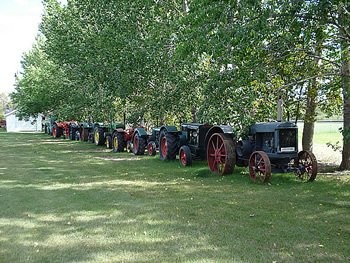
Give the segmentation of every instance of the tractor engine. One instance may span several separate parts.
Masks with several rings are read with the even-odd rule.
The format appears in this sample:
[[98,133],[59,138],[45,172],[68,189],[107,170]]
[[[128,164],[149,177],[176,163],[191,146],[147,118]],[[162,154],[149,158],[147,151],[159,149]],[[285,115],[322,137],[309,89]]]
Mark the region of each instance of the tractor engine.
[[296,124],[288,122],[271,122],[267,123],[258,123],[251,126],[248,138],[238,141],[236,148],[237,162],[238,164],[247,165],[250,155],[255,151],[262,151],[266,153],[270,159],[272,163],[274,163],[281,168],[285,168],[291,160],[297,158],[298,148],[298,137],[297,139],[298,129]]

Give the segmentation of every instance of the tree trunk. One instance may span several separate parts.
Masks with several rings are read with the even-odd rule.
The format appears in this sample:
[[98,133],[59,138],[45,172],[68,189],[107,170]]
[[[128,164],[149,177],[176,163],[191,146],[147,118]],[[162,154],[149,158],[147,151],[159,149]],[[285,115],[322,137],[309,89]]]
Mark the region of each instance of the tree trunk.
[[341,76],[342,80],[343,98],[344,102],[343,107],[343,115],[344,119],[343,126],[343,142],[342,161],[340,166],[340,170],[350,170],[350,56],[349,45],[343,46],[342,54],[343,58],[342,67],[342,74]]
[[197,114],[196,116],[197,111],[195,107],[192,107],[192,112],[191,110],[192,118],[192,122],[195,123],[197,122]]
[[341,9],[339,14],[340,34],[342,40],[341,43],[341,56],[342,64],[341,73],[343,96],[343,116],[344,120],[343,125],[343,143],[342,160],[340,166],[340,170],[350,170],[350,50],[350,46],[349,42],[345,40],[346,33],[344,29],[348,27],[347,14],[344,14],[343,11],[345,9]]
[[313,147],[314,123],[315,125],[316,115],[316,105],[317,87],[317,83],[316,79],[312,80],[312,81],[309,86],[307,97],[307,101],[306,110],[304,118],[304,125],[302,137],[302,148],[303,150],[312,151]]
[[[316,100],[319,86],[316,76],[309,84],[307,95],[307,101],[305,114],[304,119],[304,125],[302,139],[302,150],[312,151],[313,147],[314,126],[316,119],[316,109],[317,105]],[[322,50],[323,34],[322,29],[317,29],[316,34],[315,57],[313,61],[313,66],[316,72],[318,72],[320,59],[322,55]]]

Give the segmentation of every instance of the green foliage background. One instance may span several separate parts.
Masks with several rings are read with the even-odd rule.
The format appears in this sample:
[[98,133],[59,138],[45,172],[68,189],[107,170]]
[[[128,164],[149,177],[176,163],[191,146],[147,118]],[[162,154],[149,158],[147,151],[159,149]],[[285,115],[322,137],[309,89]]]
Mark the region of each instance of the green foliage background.
[[[33,48],[23,56],[23,73],[18,77],[16,91],[12,97],[22,115],[33,115],[39,112],[54,114],[60,119],[73,119],[84,120],[91,116],[98,122],[121,118],[125,112],[129,123],[138,124],[141,120],[155,124],[161,123],[176,124],[190,120],[214,123],[231,124],[240,130],[252,122],[276,119],[276,106],[278,98],[283,98],[285,113],[289,113],[291,118],[296,118],[297,107],[303,114],[308,100],[308,89],[313,81],[317,82],[316,102],[319,109],[329,115],[341,113],[343,101],[340,69],[344,58],[340,57],[341,40],[349,43],[349,24],[340,21],[341,14],[349,21],[349,4],[345,1],[288,1],[274,0],[254,1],[222,0],[214,1],[192,0],[156,1],[146,0],[124,1],[87,1],[69,0],[65,6],[54,0],[43,0],[45,9],[37,41]],[[317,46],[321,42],[320,63],[315,63]],[[339,38],[339,32],[343,32],[343,38]]]

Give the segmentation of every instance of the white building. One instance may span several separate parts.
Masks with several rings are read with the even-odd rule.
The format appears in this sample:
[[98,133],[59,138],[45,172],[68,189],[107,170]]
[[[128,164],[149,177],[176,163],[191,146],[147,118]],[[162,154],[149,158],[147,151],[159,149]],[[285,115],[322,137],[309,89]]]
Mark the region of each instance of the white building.
[[6,122],[6,128],[7,132],[40,132],[42,128],[42,119],[43,115],[39,114],[38,117],[31,117],[28,119],[24,119],[20,120],[16,115],[16,109],[5,114]]

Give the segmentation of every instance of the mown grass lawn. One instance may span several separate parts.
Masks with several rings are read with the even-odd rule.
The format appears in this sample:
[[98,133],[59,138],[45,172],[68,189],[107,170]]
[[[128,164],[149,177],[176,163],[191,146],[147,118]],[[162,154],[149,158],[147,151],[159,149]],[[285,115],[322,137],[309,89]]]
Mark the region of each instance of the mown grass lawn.
[[350,173],[337,176],[327,176],[320,174],[314,183],[302,183],[294,179],[293,174],[274,174],[270,184],[255,184],[250,182],[245,168],[237,168],[232,176],[222,177],[211,174],[207,168],[205,162],[196,162],[191,168],[181,168],[178,162],[162,162],[156,157],[141,156],[137,157],[127,153],[117,154],[91,144],[64,140],[56,140],[44,134],[14,134],[0,133],[0,262],[347,262],[350,257],[349,243],[350,239]]

